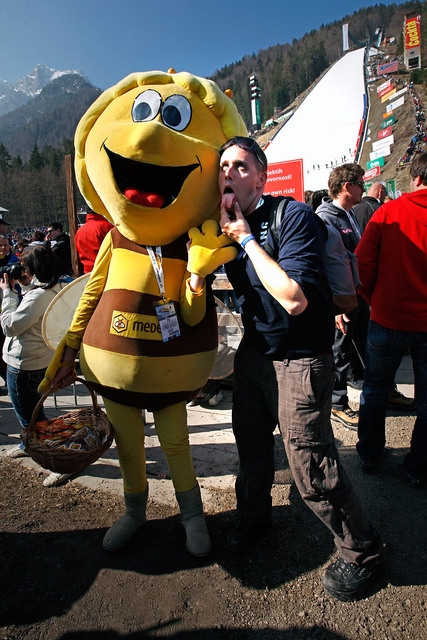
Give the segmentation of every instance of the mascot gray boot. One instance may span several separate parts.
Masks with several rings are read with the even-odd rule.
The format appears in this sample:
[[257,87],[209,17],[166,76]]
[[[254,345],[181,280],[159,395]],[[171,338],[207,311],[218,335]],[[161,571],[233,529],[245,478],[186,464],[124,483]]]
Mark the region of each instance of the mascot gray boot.
[[132,536],[146,521],[146,507],[148,496],[148,484],[146,488],[142,493],[130,493],[124,492],[124,499],[126,507],[125,515],[123,516],[110,527],[106,533],[103,540],[103,548],[108,551],[113,551],[121,548],[129,541]]
[[175,492],[182,516],[181,522],[185,529],[186,533],[186,549],[194,556],[199,557],[203,557],[207,555],[212,547],[203,512],[203,507],[199,485],[197,483],[194,488],[185,492]]

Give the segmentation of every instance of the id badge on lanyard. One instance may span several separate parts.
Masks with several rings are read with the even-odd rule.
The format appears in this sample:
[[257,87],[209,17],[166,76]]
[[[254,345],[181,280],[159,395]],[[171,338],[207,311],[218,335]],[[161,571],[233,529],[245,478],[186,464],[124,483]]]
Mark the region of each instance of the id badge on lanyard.
[[180,332],[177,314],[175,309],[174,302],[167,298],[164,286],[164,276],[162,266],[162,255],[160,246],[155,247],[147,246],[147,250],[151,260],[162,300],[154,303],[154,308],[159,322],[163,343],[181,335]]

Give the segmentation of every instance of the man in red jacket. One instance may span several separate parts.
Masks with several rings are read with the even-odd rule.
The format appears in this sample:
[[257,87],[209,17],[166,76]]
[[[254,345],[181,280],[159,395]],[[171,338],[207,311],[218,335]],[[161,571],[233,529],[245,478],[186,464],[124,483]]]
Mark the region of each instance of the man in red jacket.
[[88,210],[85,223],[78,229],[75,235],[75,243],[85,274],[91,272],[101,244],[105,236],[114,226],[109,222],[103,216],[96,213],[91,210]]
[[427,153],[422,153],[410,164],[411,193],[406,193],[396,200],[386,203],[374,213],[356,250],[362,287],[359,291],[371,306],[371,311],[366,352],[365,375],[360,405],[357,449],[363,469],[367,472],[374,472],[383,457],[385,444],[385,417],[388,391],[393,385],[394,377],[404,355],[410,348],[415,376],[415,398],[417,415],[412,435],[410,452],[404,459],[405,474],[409,482],[415,486],[420,485],[423,473],[427,467]]

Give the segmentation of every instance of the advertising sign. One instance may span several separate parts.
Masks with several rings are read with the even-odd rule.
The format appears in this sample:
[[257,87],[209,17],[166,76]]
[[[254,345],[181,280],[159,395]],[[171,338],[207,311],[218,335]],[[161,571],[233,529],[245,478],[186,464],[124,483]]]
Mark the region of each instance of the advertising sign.
[[394,88],[391,90],[381,98],[381,102],[383,103],[390,99],[396,92],[396,89]]
[[408,91],[408,89],[409,88],[405,87],[401,89],[395,94],[394,98],[395,97],[396,98],[401,95],[402,95]]
[[400,106],[402,106],[404,103],[405,98],[404,97],[400,97],[392,103],[386,106],[387,115],[388,113],[389,115],[392,111]]
[[376,167],[380,167],[384,166],[384,157],[380,157],[376,159],[371,161],[368,161],[367,164],[367,169],[370,169]]
[[396,187],[396,183],[394,179],[386,181],[386,186],[387,194],[394,200],[397,196]]
[[405,20],[405,49],[409,49],[415,47],[420,47],[420,16],[419,16]]
[[390,148],[389,146],[381,148],[375,151],[370,152],[370,160],[372,161],[376,159],[390,155]]
[[264,189],[264,193],[274,196],[290,196],[299,201],[304,201],[303,159],[294,160],[272,163],[268,164],[267,181]]
[[395,120],[394,116],[389,116],[381,125],[381,129],[385,129],[394,124],[395,124]]
[[[393,111],[391,110],[389,111],[385,111],[387,112],[383,114],[383,119],[386,118],[387,118],[393,115]],[[389,104],[386,108],[387,109],[385,110],[390,109],[390,105]]]
[[342,29],[343,47],[343,52],[349,50],[348,28],[348,23],[342,25]]
[[393,87],[391,84],[391,80],[389,80],[386,87],[385,87],[377,93],[380,98],[387,94],[387,93],[393,89]]
[[378,138],[381,139],[382,139],[392,134],[392,126],[389,126],[389,127],[382,129],[378,134]]
[[380,168],[381,167],[377,166],[375,167],[374,167],[365,172],[364,177],[364,181],[368,180],[373,177],[376,176],[380,175]]
[[377,92],[379,93],[385,89],[390,86],[391,82],[391,78],[383,83],[378,87],[377,88]]
[[390,73],[394,73],[398,71],[398,60],[380,65],[378,65],[377,70],[377,75],[387,74]]
[[383,147],[394,143],[394,138],[393,134],[392,134],[381,140],[375,141],[372,144],[372,150],[375,151]]

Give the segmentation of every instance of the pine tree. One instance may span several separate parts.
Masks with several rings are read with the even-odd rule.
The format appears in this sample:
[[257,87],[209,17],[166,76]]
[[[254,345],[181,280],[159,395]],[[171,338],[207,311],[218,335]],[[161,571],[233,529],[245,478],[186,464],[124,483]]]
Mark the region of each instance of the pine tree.
[[3,143],[0,143],[0,171],[4,172],[11,167],[11,162],[12,158],[7,149]]

